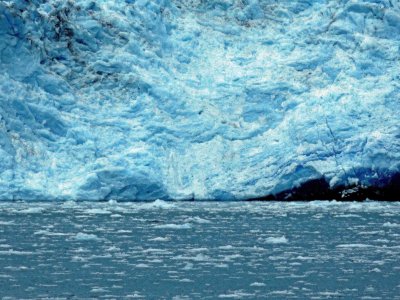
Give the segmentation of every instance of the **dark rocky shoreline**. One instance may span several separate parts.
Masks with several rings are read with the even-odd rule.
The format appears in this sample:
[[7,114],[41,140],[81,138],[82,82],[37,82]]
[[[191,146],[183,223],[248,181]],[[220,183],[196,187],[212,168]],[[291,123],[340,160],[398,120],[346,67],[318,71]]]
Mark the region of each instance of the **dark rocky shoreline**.
[[270,200],[299,201],[326,200],[347,201],[363,201],[368,200],[391,201],[400,201],[400,173],[395,173],[386,179],[381,181],[382,183],[376,186],[350,185],[346,186],[342,185],[331,188],[325,178],[311,180],[304,183],[298,187],[275,194],[267,195],[263,197],[249,199],[249,201],[266,201]]

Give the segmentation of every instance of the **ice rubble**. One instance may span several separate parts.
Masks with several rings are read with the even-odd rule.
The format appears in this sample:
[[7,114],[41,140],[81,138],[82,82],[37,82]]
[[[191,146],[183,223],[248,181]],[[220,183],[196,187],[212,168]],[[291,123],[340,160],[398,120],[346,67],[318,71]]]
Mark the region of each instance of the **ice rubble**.
[[347,1],[327,0],[241,0],[145,0],[105,1],[71,0],[27,1],[0,1],[0,199],[88,199],[146,200],[151,199],[243,199],[263,196],[287,190],[307,181],[324,177],[331,186],[354,184],[375,186],[400,170],[400,9],[398,1],[382,0]]

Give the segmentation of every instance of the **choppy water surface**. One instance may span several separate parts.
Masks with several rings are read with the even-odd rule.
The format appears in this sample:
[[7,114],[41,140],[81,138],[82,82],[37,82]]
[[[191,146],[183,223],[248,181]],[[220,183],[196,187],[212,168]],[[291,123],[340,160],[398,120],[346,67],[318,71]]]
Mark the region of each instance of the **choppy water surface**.
[[285,203],[279,202],[259,203],[168,203],[158,201],[151,203],[29,203],[0,203],[0,296],[6,298],[106,298],[131,297],[179,299],[206,298],[275,298],[296,299],[313,298],[318,299],[337,298],[400,299],[400,203],[367,202],[363,203],[313,202],[305,203]]

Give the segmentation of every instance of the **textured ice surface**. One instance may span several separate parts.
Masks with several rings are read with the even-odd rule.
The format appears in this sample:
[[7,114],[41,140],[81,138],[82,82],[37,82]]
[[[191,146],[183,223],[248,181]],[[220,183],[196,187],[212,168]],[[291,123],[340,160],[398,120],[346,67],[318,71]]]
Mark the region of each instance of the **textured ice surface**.
[[261,0],[236,1],[232,0],[196,1],[179,0],[73,1],[15,1],[0,1],[0,199],[127,199],[131,200],[162,199],[239,199],[257,197],[286,190],[309,180],[324,176],[331,185],[360,184],[375,185],[400,169],[400,10],[398,1],[382,0],[349,1]]

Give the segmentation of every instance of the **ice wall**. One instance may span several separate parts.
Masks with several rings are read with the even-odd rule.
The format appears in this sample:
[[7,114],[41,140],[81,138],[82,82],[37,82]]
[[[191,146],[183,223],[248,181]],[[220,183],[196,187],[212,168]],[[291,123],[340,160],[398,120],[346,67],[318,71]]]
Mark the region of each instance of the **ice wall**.
[[328,0],[258,0],[205,0],[45,1],[0,1],[0,199],[48,200],[67,199],[103,200],[194,199],[246,199],[278,193],[308,181],[324,177],[332,187],[349,184],[379,186],[400,169],[400,8],[399,1],[381,0],[348,1]]

